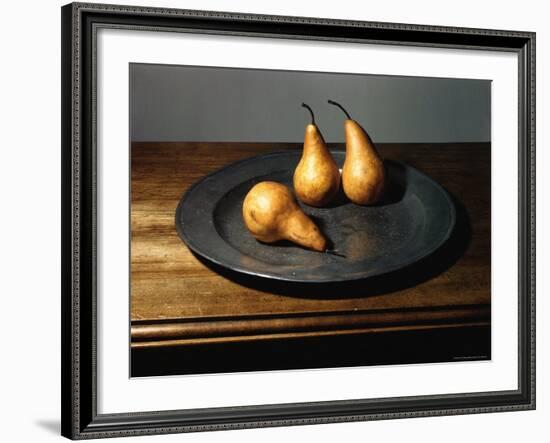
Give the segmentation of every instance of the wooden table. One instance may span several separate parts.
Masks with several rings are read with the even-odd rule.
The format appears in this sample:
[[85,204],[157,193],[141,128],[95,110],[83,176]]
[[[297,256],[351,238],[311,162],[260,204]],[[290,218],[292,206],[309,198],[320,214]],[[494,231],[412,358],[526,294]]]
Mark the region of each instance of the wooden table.
[[224,271],[198,259],[177,236],[174,223],[175,209],[184,191],[204,175],[232,162],[265,152],[301,149],[301,144],[217,143],[132,143],[131,208],[131,346],[133,350],[171,347],[208,346],[218,344],[260,342],[354,335],[369,335],[393,331],[412,331],[489,326],[490,316],[490,143],[445,144],[378,144],[382,157],[404,162],[420,170],[444,186],[455,200],[457,208],[457,227],[450,241],[434,255],[414,266],[390,275],[351,284],[313,286],[265,282]]

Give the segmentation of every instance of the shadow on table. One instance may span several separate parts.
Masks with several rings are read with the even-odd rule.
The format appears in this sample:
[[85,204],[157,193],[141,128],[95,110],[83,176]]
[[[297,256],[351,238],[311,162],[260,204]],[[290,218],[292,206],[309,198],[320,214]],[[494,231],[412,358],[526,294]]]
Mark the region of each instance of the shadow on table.
[[456,222],[455,227],[448,241],[432,254],[411,265],[396,271],[366,279],[347,282],[321,283],[298,283],[282,281],[247,275],[233,271],[208,261],[195,254],[198,260],[213,271],[234,282],[247,287],[263,291],[292,297],[326,299],[343,297],[350,298],[373,296],[397,291],[416,286],[437,276],[453,266],[465,253],[470,243],[472,234],[470,218],[463,204],[455,197],[449,193],[456,209]]

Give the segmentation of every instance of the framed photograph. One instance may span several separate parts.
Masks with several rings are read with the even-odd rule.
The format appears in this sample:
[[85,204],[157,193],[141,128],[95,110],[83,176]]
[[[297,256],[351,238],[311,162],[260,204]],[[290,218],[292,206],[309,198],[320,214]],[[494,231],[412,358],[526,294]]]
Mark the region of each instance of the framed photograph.
[[535,34],[528,32],[458,28],[74,3],[62,7],[62,435],[74,439],[535,409]]

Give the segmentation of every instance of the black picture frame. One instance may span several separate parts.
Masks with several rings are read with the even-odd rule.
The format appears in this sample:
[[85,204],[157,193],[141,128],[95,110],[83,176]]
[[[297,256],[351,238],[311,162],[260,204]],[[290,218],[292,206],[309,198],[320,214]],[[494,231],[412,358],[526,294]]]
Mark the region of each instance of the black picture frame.
[[[535,409],[535,33],[525,32],[293,17],[257,15],[112,5],[73,3],[62,7],[62,195],[62,435],[72,439],[93,438],[275,426],[522,410]],[[136,413],[97,414],[96,334],[96,216],[95,77],[94,66],[96,30],[100,27],[154,31],[193,32],[231,35],[452,48],[514,52],[519,57],[519,147],[519,201],[518,334],[519,358],[517,390],[390,398],[163,411]]]

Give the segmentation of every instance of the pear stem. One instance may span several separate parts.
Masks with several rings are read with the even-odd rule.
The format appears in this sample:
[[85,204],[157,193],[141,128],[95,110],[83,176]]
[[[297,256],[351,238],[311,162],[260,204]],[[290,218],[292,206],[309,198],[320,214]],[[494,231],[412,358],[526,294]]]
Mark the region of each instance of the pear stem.
[[315,125],[315,117],[313,112],[310,106],[303,102],[301,106],[305,108],[310,112],[311,116],[311,124],[314,125]]
[[352,120],[352,119],[350,115],[342,105],[334,101],[329,99],[328,102],[330,104],[334,105],[338,107],[345,113],[346,117],[350,120]]
[[329,254],[339,256],[345,258],[347,258],[346,255],[345,255],[341,253],[337,250],[331,249],[326,249],[324,252]]

